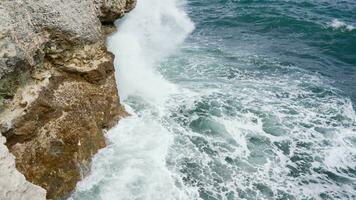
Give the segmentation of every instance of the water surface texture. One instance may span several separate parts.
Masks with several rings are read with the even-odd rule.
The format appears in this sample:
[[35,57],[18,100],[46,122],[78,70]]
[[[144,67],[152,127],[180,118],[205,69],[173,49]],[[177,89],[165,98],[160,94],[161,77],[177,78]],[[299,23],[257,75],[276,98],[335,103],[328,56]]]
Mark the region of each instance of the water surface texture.
[[352,0],[337,1],[317,0],[268,0],[190,0],[186,1],[170,0],[139,0],[136,8],[119,22],[119,31],[108,40],[109,49],[116,55],[115,64],[121,99],[132,116],[120,121],[118,126],[108,132],[108,146],[97,154],[93,160],[92,173],[81,182],[70,199],[77,200],[180,200],[286,199],[356,199],[356,70],[356,2]]

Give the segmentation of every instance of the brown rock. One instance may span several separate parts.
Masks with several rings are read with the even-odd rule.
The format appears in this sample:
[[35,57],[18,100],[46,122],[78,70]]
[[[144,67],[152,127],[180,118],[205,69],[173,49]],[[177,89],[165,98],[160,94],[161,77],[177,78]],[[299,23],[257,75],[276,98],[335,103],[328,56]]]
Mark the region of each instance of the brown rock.
[[135,4],[135,0],[72,0],[68,1],[54,0],[26,0],[22,1],[2,0],[0,4],[0,132],[7,140],[6,144],[11,153],[16,157],[16,166],[19,171],[24,174],[27,180],[47,190],[47,199],[58,199],[66,196],[74,189],[77,182],[89,172],[89,164],[93,155],[101,148],[105,146],[103,131],[115,125],[119,119],[127,115],[120,103],[115,80],[113,63],[114,55],[108,52],[105,46],[105,36],[113,31],[113,21],[133,8]]

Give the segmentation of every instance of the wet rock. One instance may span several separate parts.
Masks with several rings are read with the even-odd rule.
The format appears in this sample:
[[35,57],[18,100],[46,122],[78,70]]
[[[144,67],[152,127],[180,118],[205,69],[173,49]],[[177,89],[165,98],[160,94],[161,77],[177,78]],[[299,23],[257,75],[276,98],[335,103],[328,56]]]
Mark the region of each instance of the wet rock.
[[[0,199],[7,199],[7,195],[11,194],[11,199],[44,199],[46,189],[48,199],[57,199],[65,197],[73,190],[76,184],[83,176],[87,175],[91,158],[99,149],[105,146],[103,131],[115,125],[119,119],[127,115],[120,104],[115,80],[113,62],[114,57],[105,47],[105,36],[115,31],[113,27],[113,21],[135,7],[135,0],[71,0],[67,1],[55,0],[23,0],[19,1],[7,0],[1,0],[0,5],[0,138],[6,137],[6,147],[0,142],[0,170],[7,163],[7,171],[0,171]],[[16,189],[11,186],[1,187],[3,177],[14,177],[14,181],[24,185]],[[14,164],[14,158],[9,155],[8,150],[15,156],[16,170]]]

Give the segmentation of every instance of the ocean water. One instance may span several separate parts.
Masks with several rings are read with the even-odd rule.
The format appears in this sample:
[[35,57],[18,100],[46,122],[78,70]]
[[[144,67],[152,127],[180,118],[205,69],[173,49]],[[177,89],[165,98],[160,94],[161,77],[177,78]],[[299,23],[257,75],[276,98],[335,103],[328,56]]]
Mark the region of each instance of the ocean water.
[[107,133],[108,146],[100,151],[93,159],[91,174],[78,184],[70,200],[175,200],[292,199],[356,199],[356,2],[352,0],[335,1],[325,0],[179,0],[139,0],[136,8],[116,23],[120,30],[109,38],[108,47],[116,55],[115,66],[121,100],[132,116],[120,121],[118,125]]

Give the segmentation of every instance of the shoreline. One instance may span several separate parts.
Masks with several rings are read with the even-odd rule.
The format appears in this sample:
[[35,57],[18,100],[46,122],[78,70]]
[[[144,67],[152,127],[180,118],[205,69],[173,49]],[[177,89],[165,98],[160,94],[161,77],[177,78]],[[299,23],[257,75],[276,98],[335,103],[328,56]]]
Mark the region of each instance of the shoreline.
[[0,55],[0,76],[1,94],[0,111],[1,149],[0,168],[8,166],[9,172],[2,171],[0,185],[0,199],[60,199],[68,195],[75,187],[77,182],[89,173],[91,158],[100,149],[106,145],[103,130],[111,128],[123,117],[128,115],[120,104],[117,87],[114,75],[114,56],[108,52],[105,43],[107,35],[116,30],[112,23],[135,7],[137,1],[129,0],[95,1],[75,1],[60,3],[49,1],[42,2],[30,1],[25,4],[8,1],[1,2],[3,17],[0,33],[0,44],[5,44]]

